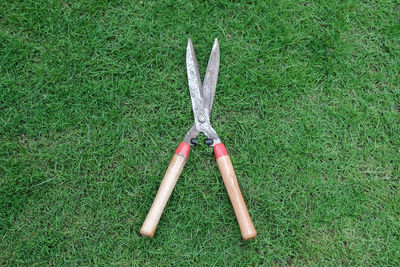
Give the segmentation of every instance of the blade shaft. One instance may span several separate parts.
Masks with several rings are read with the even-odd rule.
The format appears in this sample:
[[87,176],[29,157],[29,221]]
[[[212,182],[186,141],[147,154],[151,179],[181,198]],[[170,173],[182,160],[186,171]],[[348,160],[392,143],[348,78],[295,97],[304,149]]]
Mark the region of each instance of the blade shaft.
[[202,88],[200,76],[193,46],[191,38],[189,39],[187,48],[186,59],[187,71],[188,81],[190,92],[191,97],[194,116],[196,122],[198,121],[202,122],[207,121],[208,117],[205,113],[204,109],[202,91],[201,93]]
[[216,87],[218,76],[220,59],[220,55],[218,39],[216,38],[214,42],[212,50],[210,56],[206,72],[203,84],[204,102],[205,106],[208,110],[208,114],[210,117],[212,108]]

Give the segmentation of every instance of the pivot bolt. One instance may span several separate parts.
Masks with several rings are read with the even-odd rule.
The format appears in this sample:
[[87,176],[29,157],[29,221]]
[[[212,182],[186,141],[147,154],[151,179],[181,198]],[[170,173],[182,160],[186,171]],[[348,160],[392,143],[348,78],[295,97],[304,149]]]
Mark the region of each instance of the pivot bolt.
[[206,121],[204,120],[206,120],[204,116],[200,115],[198,118],[198,120],[202,123]]
[[198,144],[198,142],[197,138],[191,138],[190,141],[191,144],[196,145]]
[[213,140],[211,139],[206,139],[205,142],[205,144],[209,146],[213,144]]

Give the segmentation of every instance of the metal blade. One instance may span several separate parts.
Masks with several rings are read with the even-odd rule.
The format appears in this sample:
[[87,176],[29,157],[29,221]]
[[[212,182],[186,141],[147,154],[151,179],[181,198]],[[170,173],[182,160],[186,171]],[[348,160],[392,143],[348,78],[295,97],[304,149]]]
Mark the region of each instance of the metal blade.
[[205,107],[208,109],[208,114],[210,117],[212,108],[215,92],[218,76],[220,57],[219,43],[217,37],[214,42],[213,46],[208,63],[208,64],[203,84],[204,102]]
[[195,145],[191,143],[191,139],[194,138],[195,138],[201,133],[197,130],[196,125],[193,125],[190,129],[186,134],[184,138],[183,142],[190,145],[191,146]]
[[187,71],[188,81],[190,92],[191,97],[194,116],[196,122],[199,121],[203,122],[207,120],[208,116],[206,116],[204,109],[203,102],[202,87],[201,80],[198,68],[198,64],[196,59],[192,41],[189,37],[186,55],[186,59]]

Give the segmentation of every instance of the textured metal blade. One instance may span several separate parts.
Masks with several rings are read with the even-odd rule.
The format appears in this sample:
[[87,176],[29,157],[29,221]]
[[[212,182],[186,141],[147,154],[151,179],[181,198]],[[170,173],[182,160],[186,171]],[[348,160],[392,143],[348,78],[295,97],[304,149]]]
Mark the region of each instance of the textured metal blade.
[[184,138],[183,142],[190,145],[190,146],[194,146],[195,145],[191,143],[191,139],[194,138],[195,138],[201,133],[197,130],[196,125],[193,125],[190,129],[186,134]]
[[190,92],[192,103],[193,112],[194,112],[195,121],[200,118],[205,120],[206,116],[204,109],[203,102],[202,87],[200,75],[196,58],[192,42],[192,41],[189,37],[186,55],[186,59],[187,71],[188,81]]
[[204,104],[208,110],[209,117],[211,114],[211,112],[215,93],[218,76],[220,60],[220,56],[219,43],[217,37],[214,42],[213,46],[208,63],[208,65],[203,84]]

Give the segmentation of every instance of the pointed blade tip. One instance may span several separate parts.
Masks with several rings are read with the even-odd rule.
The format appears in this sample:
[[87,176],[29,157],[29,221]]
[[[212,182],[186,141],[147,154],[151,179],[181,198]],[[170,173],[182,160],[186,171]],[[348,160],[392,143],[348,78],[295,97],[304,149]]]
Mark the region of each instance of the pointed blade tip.
[[213,45],[213,49],[211,50],[215,50],[218,49],[219,51],[219,43],[218,38],[215,38],[214,44]]
[[188,42],[186,53],[187,58],[188,56],[193,54],[194,50],[193,45],[191,38],[190,39],[189,37]]
[[188,41],[188,48],[191,47],[193,47],[193,43],[191,38],[189,36]]

